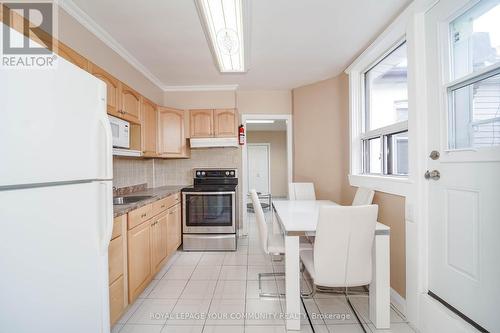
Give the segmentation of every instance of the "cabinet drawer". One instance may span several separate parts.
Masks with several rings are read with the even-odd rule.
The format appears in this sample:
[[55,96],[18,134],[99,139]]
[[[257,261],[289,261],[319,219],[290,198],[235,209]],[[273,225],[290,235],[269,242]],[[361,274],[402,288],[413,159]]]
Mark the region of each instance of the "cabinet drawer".
[[110,320],[112,326],[116,321],[120,318],[125,306],[124,279],[122,275],[121,277],[111,284],[109,288],[110,313]]
[[112,235],[111,239],[115,239],[116,238],[122,234],[122,226],[126,221],[126,213],[125,215],[119,216],[114,218],[113,225]]
[[154,216],[163,212],[169,208],[180,202],[180,195],[178,192],[167,197],[157,201],[152,204],[153,216]]
[[146,221],[152,217],[153,216],[152,209],[152,204],[149,204],[132,211],[128,213],[128,229],[131,229],[140,224]]
[[109,282],[111,283],[115,281],[118,277],[124,274],[123,246],[123,238],[124,237],[120,236],[111,241],[109,247],[108,251],[109,273]]

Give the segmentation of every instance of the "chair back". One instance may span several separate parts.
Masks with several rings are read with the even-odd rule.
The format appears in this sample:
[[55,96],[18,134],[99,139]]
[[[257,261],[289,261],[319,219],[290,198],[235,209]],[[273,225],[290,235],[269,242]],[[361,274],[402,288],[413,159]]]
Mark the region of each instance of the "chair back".
[[352,203],[352,206],[365,205],[371,205],[373,201],[374,194],[374,190],[368,189],[370,188],[359,187],[356,192],[355,196]]
[[264,213],[259,199],[256,190],[252,189],[250,191],[254,210],[258,229],[260,242],[263,249],[265,253],[268,253],[268,228],[265,219]]
[[289,200],[316,200],[315,190],[314,185],[313,183],[289,183]]
[[372,246],[375,235],[375,229],[378,211],[378,205],[352,206],[343,206],[325,205],[320,208],[314,248],[314,256],[315,284],[328,287],[349,287],[366,285],[370,283],[372,278]]

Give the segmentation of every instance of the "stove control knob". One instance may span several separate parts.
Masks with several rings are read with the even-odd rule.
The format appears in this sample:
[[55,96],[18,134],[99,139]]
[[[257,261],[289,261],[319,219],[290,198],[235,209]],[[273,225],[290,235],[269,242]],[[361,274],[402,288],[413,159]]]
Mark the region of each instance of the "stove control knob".
[[233,172],[232,170],[230,173],[231,176],[234,176],[235,174],[234,170]]
[[201,174],[200,170],[199,172],[198,170],[196,173],[196,176],[200,176]]
[[229,176],[230,172],[228,171],[226,171],[225,174],[227,176]]
[[202,171],[201,174],[203,176],[207,175],[206,174],[205,171]]

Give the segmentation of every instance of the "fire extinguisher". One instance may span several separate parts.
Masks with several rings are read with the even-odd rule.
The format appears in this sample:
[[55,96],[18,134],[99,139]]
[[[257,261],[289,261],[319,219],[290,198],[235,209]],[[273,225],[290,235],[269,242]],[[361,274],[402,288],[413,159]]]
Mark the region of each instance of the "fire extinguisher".
[[245,129],[243,125],[240,125],[238,129],[239,137],[239,145],[244,145],[245,143]]

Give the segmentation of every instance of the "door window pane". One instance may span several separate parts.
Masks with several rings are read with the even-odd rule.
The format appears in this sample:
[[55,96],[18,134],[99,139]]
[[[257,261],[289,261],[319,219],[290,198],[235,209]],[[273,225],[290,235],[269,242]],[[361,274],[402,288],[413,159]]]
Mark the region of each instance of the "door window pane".
[[396,175],[408,175],[408,132],[407,131],[399,133],[386,136],[386,148],[388,156],[387,163],[387,174]]
[[490,65],[500,62],[500,0],[483,0],[451,23],[451,35],[453,59],[453,79],[457,79],[466,75],[477,71]]
[[365,126],[367,131],[393,124],[408,119],[408,102],[407,79],[407,48],[405,42],[393,51],[365,73],[365,100],[366,104],[365,111]]
[[450,92],[450,103],[451,101],[449,120],[449,148],[453,149],[474,148],[488,147],[500,144],[500,73],[493,76]]
[[371,139],[364,141],[365,147],[365,172],[367,173],[382,174],[382,167],[381,160],[382,154],[381,140],[378,136],[378,138]]

